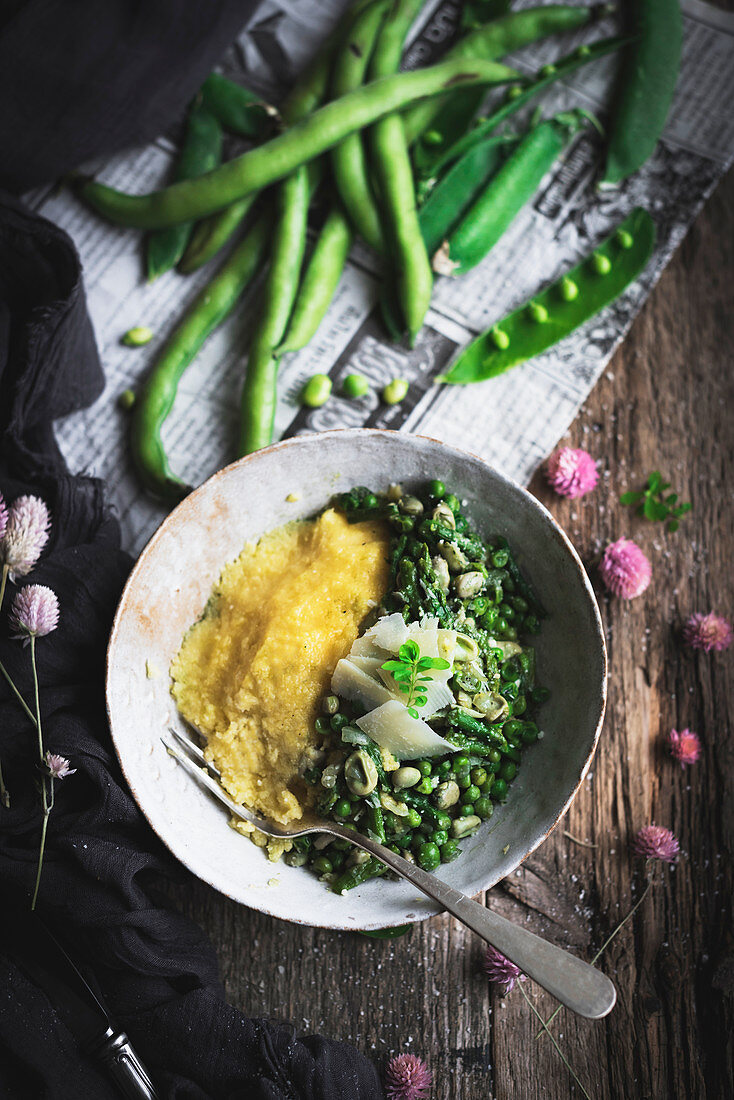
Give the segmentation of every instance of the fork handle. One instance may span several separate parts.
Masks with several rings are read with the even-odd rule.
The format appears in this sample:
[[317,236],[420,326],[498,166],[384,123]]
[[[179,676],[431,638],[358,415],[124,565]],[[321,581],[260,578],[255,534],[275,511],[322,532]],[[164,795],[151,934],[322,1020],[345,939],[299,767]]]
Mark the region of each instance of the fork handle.
[[438,903],[444,909],[511,960],[526,974],[574,1012],[591,1019],[601,1018],[610,1012],[616,1002],[616,990],[610,979],[599,970],[561,948],[491,911],[378,843],[349,830],[344,830],[344,836],[366,850]]

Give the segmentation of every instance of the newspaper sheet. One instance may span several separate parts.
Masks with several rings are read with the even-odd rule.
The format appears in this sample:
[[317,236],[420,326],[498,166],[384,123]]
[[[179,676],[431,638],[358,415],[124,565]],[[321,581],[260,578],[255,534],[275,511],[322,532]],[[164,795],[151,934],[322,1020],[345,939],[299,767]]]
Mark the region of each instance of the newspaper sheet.
[[[681,74],[665,134],[648,164],[619,189],[599,192],[595,180],[598,151],[593,131],[581,134],[486,260],[461,279],[439,278],[427,321],[413,350],[389,343],[379,314],[380,273],[376,258],[357,244],[327,315],[307,349],[284,358],[280,372],[277,436],[359,425],[425,433],[474,452],[523,484],[567,429],[697,213],[734,155],[734,18],[698,0],[683,0],[684,42]],[[66,192],[32,193],[28,201],[70,233],[81,253],[92,319],[106,373],[106,389],[95,405],[58,423],[58,439],[71,468],[105,478],[122,526],[124,546],[137,554],[168,510],[142,493],[129,465],[126,416],[118,407],[117,397],[144,377],[166,337],[211,274],[211,266],[188,278],[171,272],[149,285],[144,277],[140,234],[103,224]],[[583,256],[638,204],[646,208],[657,222],[658,240],[653,259],[640,279],[604,312],[544,354],[495,380],[468,387],[437,386],[431,382],[467,342]],[[252,286],[231,318],[211,337],[183,379],[163,436],[175,471],[196,485],[233,458],[238,397],[246,362],[247,336],[257,309],[257,286]],[[222,62],[222,70],[276,102],[317,48],[344,8],[344,0],[263,0]],[[169,175],[175,151],[175,133],[144,148],[91,167],[106,183],[141,193],[161,184]],[[549,89],[543,99],[544,115],[578,104],[603,118],[615,62],[608,56]],[[407,68],[431,61],[455,30],[462,5],[454,0],[426,3],[405,59]],[[568,35],[524,49],[508,62],[527,74],[581,42],[616,32],[611,18],[579,36]],[[305,410],[297,402],[304,380],[317,371],[331,375],[335,396],[319,410]],[[368,396],[350,401],[338,396],[341,378],[352,372],[361,372],[373,383]],[[407,399],[391,408],[379,402],[380,387],[397,375],[411,382]],[[154,329],[154,340],[141,350],[122,347],[119,340],[129,327],[144,324]]]

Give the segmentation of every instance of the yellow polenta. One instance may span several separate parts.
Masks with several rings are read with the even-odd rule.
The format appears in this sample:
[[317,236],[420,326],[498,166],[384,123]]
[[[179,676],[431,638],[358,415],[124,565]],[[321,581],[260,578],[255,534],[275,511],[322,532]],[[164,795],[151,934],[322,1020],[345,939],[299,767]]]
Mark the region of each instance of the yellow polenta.
[[171,667],[172,691],[182,715],[207,737],[206,755],[222,772],[224,786],[235,799],[283,823],[301,818],[311,790],[300,775],[318,741],[313,726],[336,664],[348,652],[368,611],[382,599],[388,579],[388,534],[381,523],[349,524],[341,514],[329,509],[316,520],[291,523],[262,537],[257,544],[248,544],[239,558],[226,566],[208,604],[205,616],[190,629]]

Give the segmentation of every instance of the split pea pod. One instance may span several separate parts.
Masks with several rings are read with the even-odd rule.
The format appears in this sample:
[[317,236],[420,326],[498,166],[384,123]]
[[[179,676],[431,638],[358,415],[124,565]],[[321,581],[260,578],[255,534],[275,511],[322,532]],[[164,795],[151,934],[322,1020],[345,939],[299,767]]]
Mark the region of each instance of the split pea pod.
[[277,208],[274,226],[268,227],[272,237],[270,265],[264,289],[258,325],[251,343],[242,395],[238,452],[241,457],[271,443],[277,400],[277,381],[278,359],[275,350],[283,338],[296,295],[306,239],[306,225],[310,195],[308,171],[296,171],[280,185],[276,201]]
[[186,495],[190,488],[172,473],[161,437],[162,427],[173,406],[178,384],[182,375],[209,336],[233,310],[246,287],[258,271],[265,255],[270,232],[269,219],[262,215],[214,277],[200,292],[164,345],[133,406],[131,426],[131,448],[134,464],[144,486],[157,497],[176,500]]
[[[330,156],[334,183],[350,223],[363,240],[378,253],[383,253],[384,245],[379,215],[370,185],[362,135],[355,132],[334,148]],[[338,98],[363,84],[375,41],[385,16],[388,0],[379,0],[362,12],[352,27],[334,64],[330,88],[331,98]]]
[[640,168],[652,153],[663,129],[671,104],[679,72],[682,42],[682,18],[679,0],[631,0],[627,5],[629,29],[633,37],[624,51],[610,130],[603,182],[615,185]]
[[433,270],[442,275],[459,275],[471,269],[488,254],[526,203],[534,196],[541,182],[583,120],[575,111],[541,123],[527,134],[493,177],[490,183],[470,206],[433,257]]
[[[175,171],[175,180],[180,181],[194,179],[215,168],[221,163],[222,143],[222,129],[216,118],[198,99],[192,105],[188,113],[183,141]],[[194,225],[186,222],[152,232],[147,240],[146,255],[147,277],[150,282],[177,264],[184,252]]]
[[[372,164],[380,198],[379,205],[395,268],[395,288],[411,346],[415,341],[430,303],[433,285],[431,266],[419,226],[412,166],[403,123],[399,114],[390,114],[373,125],[368,135]],[[422,4],[422,0],[394,0],[377,40],[370,68],[370,76],[376,80],[398,71],[406,35]]]
[[616,299],[647,265],[655,243],[655,225],[649,213],[637,207],[617,228],[612,235],[596,247],[594,251],[539,294],[505,317],[461,352],[445,376],[438,376],[436,381],[457,384],[487,380],[539,354],[555,344]]
[[261,138],[272,129],[276,112],[270,107],[255,93],[218,73],[211,73],[204,82],[200,90],[202,103],[218,121],[223,128],[244,137]]
[[[595,20],[606,7],[584,7],[565,5],[548,5],[509,13],[497,19],[476,28],[465,35],[447,52],[446,61],[469,62],[478,59],[494,59],[502,57],[515,50],[556,33],[578,29]],[[404,116],[406,135],[411,144],[422,133],[428,130],[446,98],[439,97],[428,102],[414,105]]]
[[613,37],[579,47],[570,54],[556,62],[549,71],[544,69],[528,82],[515,85],[509,89],[505,101],[488,116],[446,148],[442,146],[440,154],[430,165],[427,176],[434,175],[462,156],[493,133],[500,124],[527,104],[549,85],[571,74],[579,68],[614,52],[628,41],[621,37]]
[[276,351],[278,356],[301,349],[307,345],[316,332],[331,302],[343,270],[353,239],[350,227],[342,209],[335,205],[328,214],[318,235],[300,284],[285,336]]
[[419,209],[419,224],[426,248],[431,255],[437,249],[499,167],[504,156],[517,145],[519,138],[515,135],[496,135],[486,139],[469,150],[441,177]]
[[349,135],[422,98],[438,95],[458,86],[476,84],[497,85],[518,80],[518,74],[510,68],[488,60],[459,58],[422,69],[383,78],[323,106],[280,135],[195,180],[183,181],[145,195],[130,195],[91,179],[79,184],[79,194],[92,208],[112,222],[133,227],[155,229],[206,216],[289,175],[297,168],[320,156]]

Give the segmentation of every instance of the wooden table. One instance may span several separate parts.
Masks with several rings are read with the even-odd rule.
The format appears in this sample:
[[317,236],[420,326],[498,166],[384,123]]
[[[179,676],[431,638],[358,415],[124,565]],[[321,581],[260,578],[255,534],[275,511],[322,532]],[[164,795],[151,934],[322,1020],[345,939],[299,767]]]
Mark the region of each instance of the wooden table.
[[[562,1012],[553,1024],[556,1039],[592,1100],[722,1097],[732,1095],[734,972],[731,896],[734,831],[734,740],[726,701],[731,701],[734,652],[699,656],[681,645],[680,626],[690,613],[714,609],[734,618],[733,518],[734,442],[732,283],[734,276],[734,177],[730,176],[708,203],[571,429],[567,442],[588,448],[602,465],[601,487],[585,501],[561,502],[537,475],[531,487],[566,528],[593,576],[606,626],[611,675],[606,723],[592,769],[566,818],[541,848],[486,900],[500,912],[590,959],[645,888],[642,867],[629,856],[629,839],[650,821],[671,828],[681,841],[682,855],[675,868],[657,866],[657,883],[603,955],[601,965],[619,987],[618,1005],[606,1021],[591,1023]],[[204,926],[219,952],[228,998],[249,1015],[288,1019],[299,1029],[350,1041],[382,1065],[394,1053],[411,1052],[424,1058],[434,1073],[434,1100],[552,1100],[583,1095],[535,1019],[519,987],[504,999],[481,973],[482,945],[452,918],[437,916],[398,940],[379,941],[279,922],[235,904],[193,878],[173,893],[186,913]],[[622,535],[633,535],[651,556],[654,580],[644,596],[628,603],[605,597],[594,569],[601,547]],[[661,469],[693,510],[675,535],[635,517],[617,501],[620,492],[639,487],[653,469]],[[685,772],[667,756],[663,740],[671,727],[698,730],[705,747],[700,761]],[[556,1007],[551,998],[528,982],[524,989],[545,1019]]]

